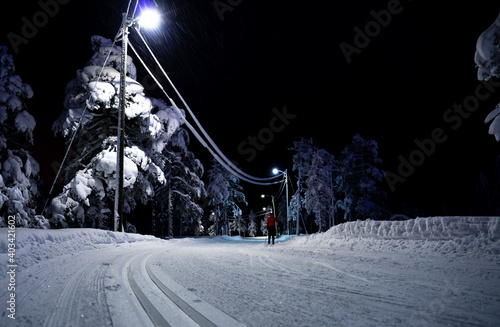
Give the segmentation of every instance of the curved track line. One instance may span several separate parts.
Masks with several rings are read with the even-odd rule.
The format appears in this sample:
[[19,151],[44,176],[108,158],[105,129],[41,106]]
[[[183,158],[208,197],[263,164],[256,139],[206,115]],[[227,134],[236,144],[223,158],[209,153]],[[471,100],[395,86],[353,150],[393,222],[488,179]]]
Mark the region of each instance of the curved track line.
[[150,278],[161,291],[175,304],[189,317],[199,325],[205,327],[217,327],[217,326],[197,311],[191,306],[179,297],[157,278],[151,270],[147,264],[146,269],[148,274]]
[[[154,251],[148,254],[142,254],[134,256],[125,267],[127,270],[127,280],[132,291],[147,315],[155,326],[162,327],[168,327],[172,325],[186,326],[191,324],[206,327],[215,327],[219,326],[199,311],[184,300],[156,276],[149,266],[149,260],[153,255],[160,251]],[[224,319],[219,317],[224,326],[232,326],[232,320],[228,325]],[[133,276],[141,276],[137,282]],[[224,316],[224,312],[220,312],[220,316]]]
[[132,270],[129,265],[127,275],[128,281],[135,295],[143,308],[152,321],[155,326],[159,326],[170,327],[170,325],[151,302],[144,293],[133,278],[132,274]]
[[[111,325],[111,320],[109,317],[109,309],[106,302],[104,293],[98,292],[103,289],[103,277],[107,267],[99,264],[98,266],[86,267],[75,274],[67,281],[57,301],[55,309],[48,315],[43,326],[65,326],[74,324],[78,325],[82,323],[81,319],[85,316],[92,314],[100,316],[100,319],[110,319],[105,321],[101,320],[102,325]],[[94,302],[88,303],[81,300],[87,296],[91,295]],[[104,308],[108,315],[103,315],[103,311],[97,310]]]

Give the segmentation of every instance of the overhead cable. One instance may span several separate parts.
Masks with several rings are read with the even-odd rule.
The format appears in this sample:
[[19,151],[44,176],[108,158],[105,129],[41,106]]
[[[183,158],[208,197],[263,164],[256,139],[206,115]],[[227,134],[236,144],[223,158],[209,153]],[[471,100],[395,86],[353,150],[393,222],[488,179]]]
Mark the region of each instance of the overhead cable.
[[181,118],[184,118],[183,122],[194,135],[200,142],[220,164],[234,175],[243,180],[253,184],[266,186],[284,182],[281,180],[270,182],[261,182],[253,180],[247,177],[247,174],[240,174],[241,170],[237,169],[233,169],[233,167],[229,165],[218,155],[212,150],[201,136],[191,124],[185,119],[184,115],[180,110],[175,103],[169,96],[163,87],[152,73],[133,46],[133,45],[129,43],[130,47],[151,77],[162,91],[172,104],[173,108]]
[[203,127],[201,125],[196,117],[190,108],[165,71],[159,62],[157,58],[138,29],[134,28],[140,37],[140,38],[146,47],[160,69],[180,99],[200,130],[210,144],[220,157],[234,170],[239,172],[239,174],[244,176],[248,179],[252,179],[258,181],[268,181],[275,180],[280,176],[273,176],[265,178],[261,178],[250,175],[246,173],[240,169],[229,160],[210,137]]

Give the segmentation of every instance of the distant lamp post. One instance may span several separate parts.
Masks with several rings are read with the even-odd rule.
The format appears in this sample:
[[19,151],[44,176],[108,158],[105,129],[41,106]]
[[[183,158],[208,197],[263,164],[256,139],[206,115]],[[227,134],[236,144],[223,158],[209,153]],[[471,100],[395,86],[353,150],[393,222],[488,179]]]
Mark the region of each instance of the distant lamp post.
[[288,174],[286,168],[285,171],[282,171],[276,168],[275,167],[272,171],[273,174],[276,175],[279,173],[281,173],[284,177],[284,181],[286,189],[286,200],[287,214],[286,212],[287,218],[287,231],[288,235],[290,235],[289,216],[289,206],[288,187]]
[[128,28],[132,26],[137,22],[146,28],[154,28],[159,24],[161,15],[156,12],[156,15],[153,9],[144,7],[141,10],[138,18],[134,19],[127,16],[127,12],[123,14],[123,20],[121,28],[122,46],[121,61],[120,84],[120,97],[118,111],[117,153],[116,175],[117,181],[117,185],[115,191],[114,216],[114,230],[122,232],[123,230],[123,181],[124,159],[124,131],[125,119],[126,97],[127,54],[128,40]]
[[[276,217],[277,213],[276,215],[275,205],[274,196],[262,194],[261,197],[261,198],[270,197],[271,197],[272,201],[273,211],[273,213]],[[265,208],[264,210],[266,210]]]

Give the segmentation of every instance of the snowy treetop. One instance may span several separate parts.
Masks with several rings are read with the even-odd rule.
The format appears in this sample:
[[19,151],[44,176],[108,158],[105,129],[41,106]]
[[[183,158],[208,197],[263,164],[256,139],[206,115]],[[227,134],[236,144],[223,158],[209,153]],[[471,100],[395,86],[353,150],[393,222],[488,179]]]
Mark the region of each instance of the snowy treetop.
[[478,80],[489,80],[492,76],[496,77],[500,77],[500,15],[491,26],[481,34],[477,41],[475,57],[475,62],[478,67]]
[[[110,228],[111,213],[109,204],[113,203],[117,177],[116,166],[117,155],[116,151],[118,118],[121,99],[120,71],[121,63],[121,49],[109,40],[98,35],[91,38],[94,54],[84,67],[76,72],[76,77],[67,84],[63,112],[53,126],[54,133],[63,135],[68,144],[74,135],[76,141],[73,146],[78,154],[68,165],[66,172],[65,186],[63,192],[53,200],[50,210],[53,224],[64,227],[68,226]],[[153,200],[156,190],[167,183],[165,169],[165,149],[173,143],[187,153],[186,144],[180,144],[176,135],[185,118],[184,113],[169,105],[165,101],[148,97],[144,94],[144,88],[136,79],[136,69],[131,57],[128,56],[125,95],[125,112],[126,120],[124,124],[125,133],[124,164],[124,212],[131,212],[139,201],[145,204]]]
[[33,144],[33,131],[36,125],[34,117],[27,111],[25,101],[33,96],[32,88],[22,81],[21,77],[15,74],[15,68],[12,57],[8,52],[8,48],[0,45],[0,182],[0,227],[6,226],[6,216],[15,216],[16,226],[44,228],[48,225],[46,219],[36,214],[35,206],[38,193],[39,165],[26,149]]
[[[478,70],[478,80],[488,80],[492,77],[500,77],[500,14],[499,16],[492,25],[479,36],[476,46],[475,60]],[[500,104],[497,108],[490,113],[485,120],[485,123],[490,123],[489,130],[489,134],[494,135],[497,141],[500,141]]]

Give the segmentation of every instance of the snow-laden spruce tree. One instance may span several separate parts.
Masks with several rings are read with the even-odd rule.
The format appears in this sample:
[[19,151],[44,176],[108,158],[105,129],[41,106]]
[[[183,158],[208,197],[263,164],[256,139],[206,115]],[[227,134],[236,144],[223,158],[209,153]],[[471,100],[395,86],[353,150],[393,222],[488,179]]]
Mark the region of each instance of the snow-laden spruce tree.
[[261,220],[260,228],[262,235],[267,236],[268,231],[267,226],[267,218],[263,218],[265,219]]
[[[294,220],[298,219],[299,222],[305,196],[306,186],[305,186],[314,152],[318,149],[313,144],[312,138],[308,139],[301,138],[299,141],[295,141],[292,148],[288,149],[296,152],[293,156],[293,171],[297,171],[297,190],[292,196],[289,206],[290,206],[290,218]],[[298,228],[295,232],[298,236],[300,232]]]
[[209,235],[219,235],[219,230],[222,228],[224,232],[222,233],[227,235],[228,231],[228,216],[233,217],[240,215],[242,211],[240,207],[241,203],[247,205],[242,186],[239,184],[240,180],[214,159],[211,168],[208,173],[209,182],[207,186],[207,195],[210,199],[209,204],[213,206],[215,214],[210,216],[210,220],[214,223],[209,229]]
[[[287,217],[287,207],[286,194],[282,194],[281,198],[277,199],[275,199],[276,204],[275,207],[276,212],[274,214],[279,221],[285,225],[286,225]],[[300,217],[298,215],[290,219],[295,221],[295,217]],[[273,209],[269,206],[268,210],[269,212]],[[290,215],[292,215],[292,210],[290,210]]]
[[161,167],[165,174],[166,183],[159,185],[156,191],[156,200],[157,210],[166,214],[167,237],[173,237],[174,216],[177,217],[184,230],[190,230],[194,233],[203,229],[201,222],[204,212],[198,202],[201,197],[205,195],[205,187],[201,178],[204,172],[204,168],[200,161],[194,157],[193,153],[189,151],[187,147],[189,143],[189,133],[183,128],[179,128],[172,137],[169,143],[163,151],[164,159]]
[[384,193],[380,190],[379,185],[386,173],[377,166],[382,162],[378,155],[378,146],[376,142],[372,140],[366,140],[357,134],[353,137],[352,143],[344,148],[337,162],[337,173],[335,189],[339,199],[336,203],[336,207],[344,212],[344,219],[347,221],[370,218],[375,219],[380,219],[382,215]]
[[253,210],[251,210],[249,215],[248,218],[249,221],[248,226],[248,232],[250,237],[255,237],[257,234],[257,218]]
[[304,206],[309,214],[313,213],[315,217],[315,222],[318,227],[320,232],[324,231],[333,224],[334,208],[334,201],[335,199],[333,187],[334,170],[336,165],[334,156],[323,149],[320,149],[314,152],[307,176],[306,185],[306,190],[304,196]]
[[[117,115],[118,111],[121,58],[121,49],[108,39],[98,36],[92,36],[91,42],[94,55],[67,85],[63,112],[54,124],[53,129],[56,135],[62,135],[68,145],[74,136],[71,160],[65,164],[64,188],[61,194],[54,198],[49,209],[51,223],[56,226],[65,227],[89,227],[107,229],[114,229],[113,208],[116,180]],[[145,97],[143,86],[136,81],[136,70],[131,57],[127,58],[125,143],[124,176],[124,212],[129,212],[140,202],[146,204],[154,197],[156,185],[167,182],[160,166],[164,160],[162,152],[172,136],[182,123],[183,117],[163,101]]]
[[[488,81],[493,77],[500,78],[500,15],[491,26],[481,34],[477,41],[475,57],[475,63],[477,64],[478,72],[478,79]],[[495,136],[496,140],[500,142],[500,103],[486,118],[485,123],[490,123],[489,133]]]
[[27,149],[33,145],[33,133],[36,123],[34,118],[27,110],[25,101],[33,96],[33,92],[29,84],[23,83],[21,77],[15,74],[15,68],[12,57],[8,52],[8,48],[0,45],[0,227],[6,227],[8,216],[15,216],[15,226],[37,228],[49,228],[48,222],[42,215],[36,215],[36,207],[38,194],[39,166],[36,160],[32,157]]
[[[493,24],[479,36],[476,46],[475,61],[478,68],[478,79],[487,81],[493,78],[500,78],[500,14]],[[490,123],[489,130],[489,134],[494,135],[497,141],[500,141],[500,104],[498,104],[494,110],[489,114],[485,120],[485,123]],[[498,219],[490,230],[490,235],[500,235],[500,219]],[[498,196],[498,192],[496,192],[495,196]]]
[[239,236],[245,236],[245,235],[247,231],[248,230],[246,221],[245,220],[242,216],[241,214],[240,214],[236,216],[230,224],[230,231],[233,232],[237,232]]

